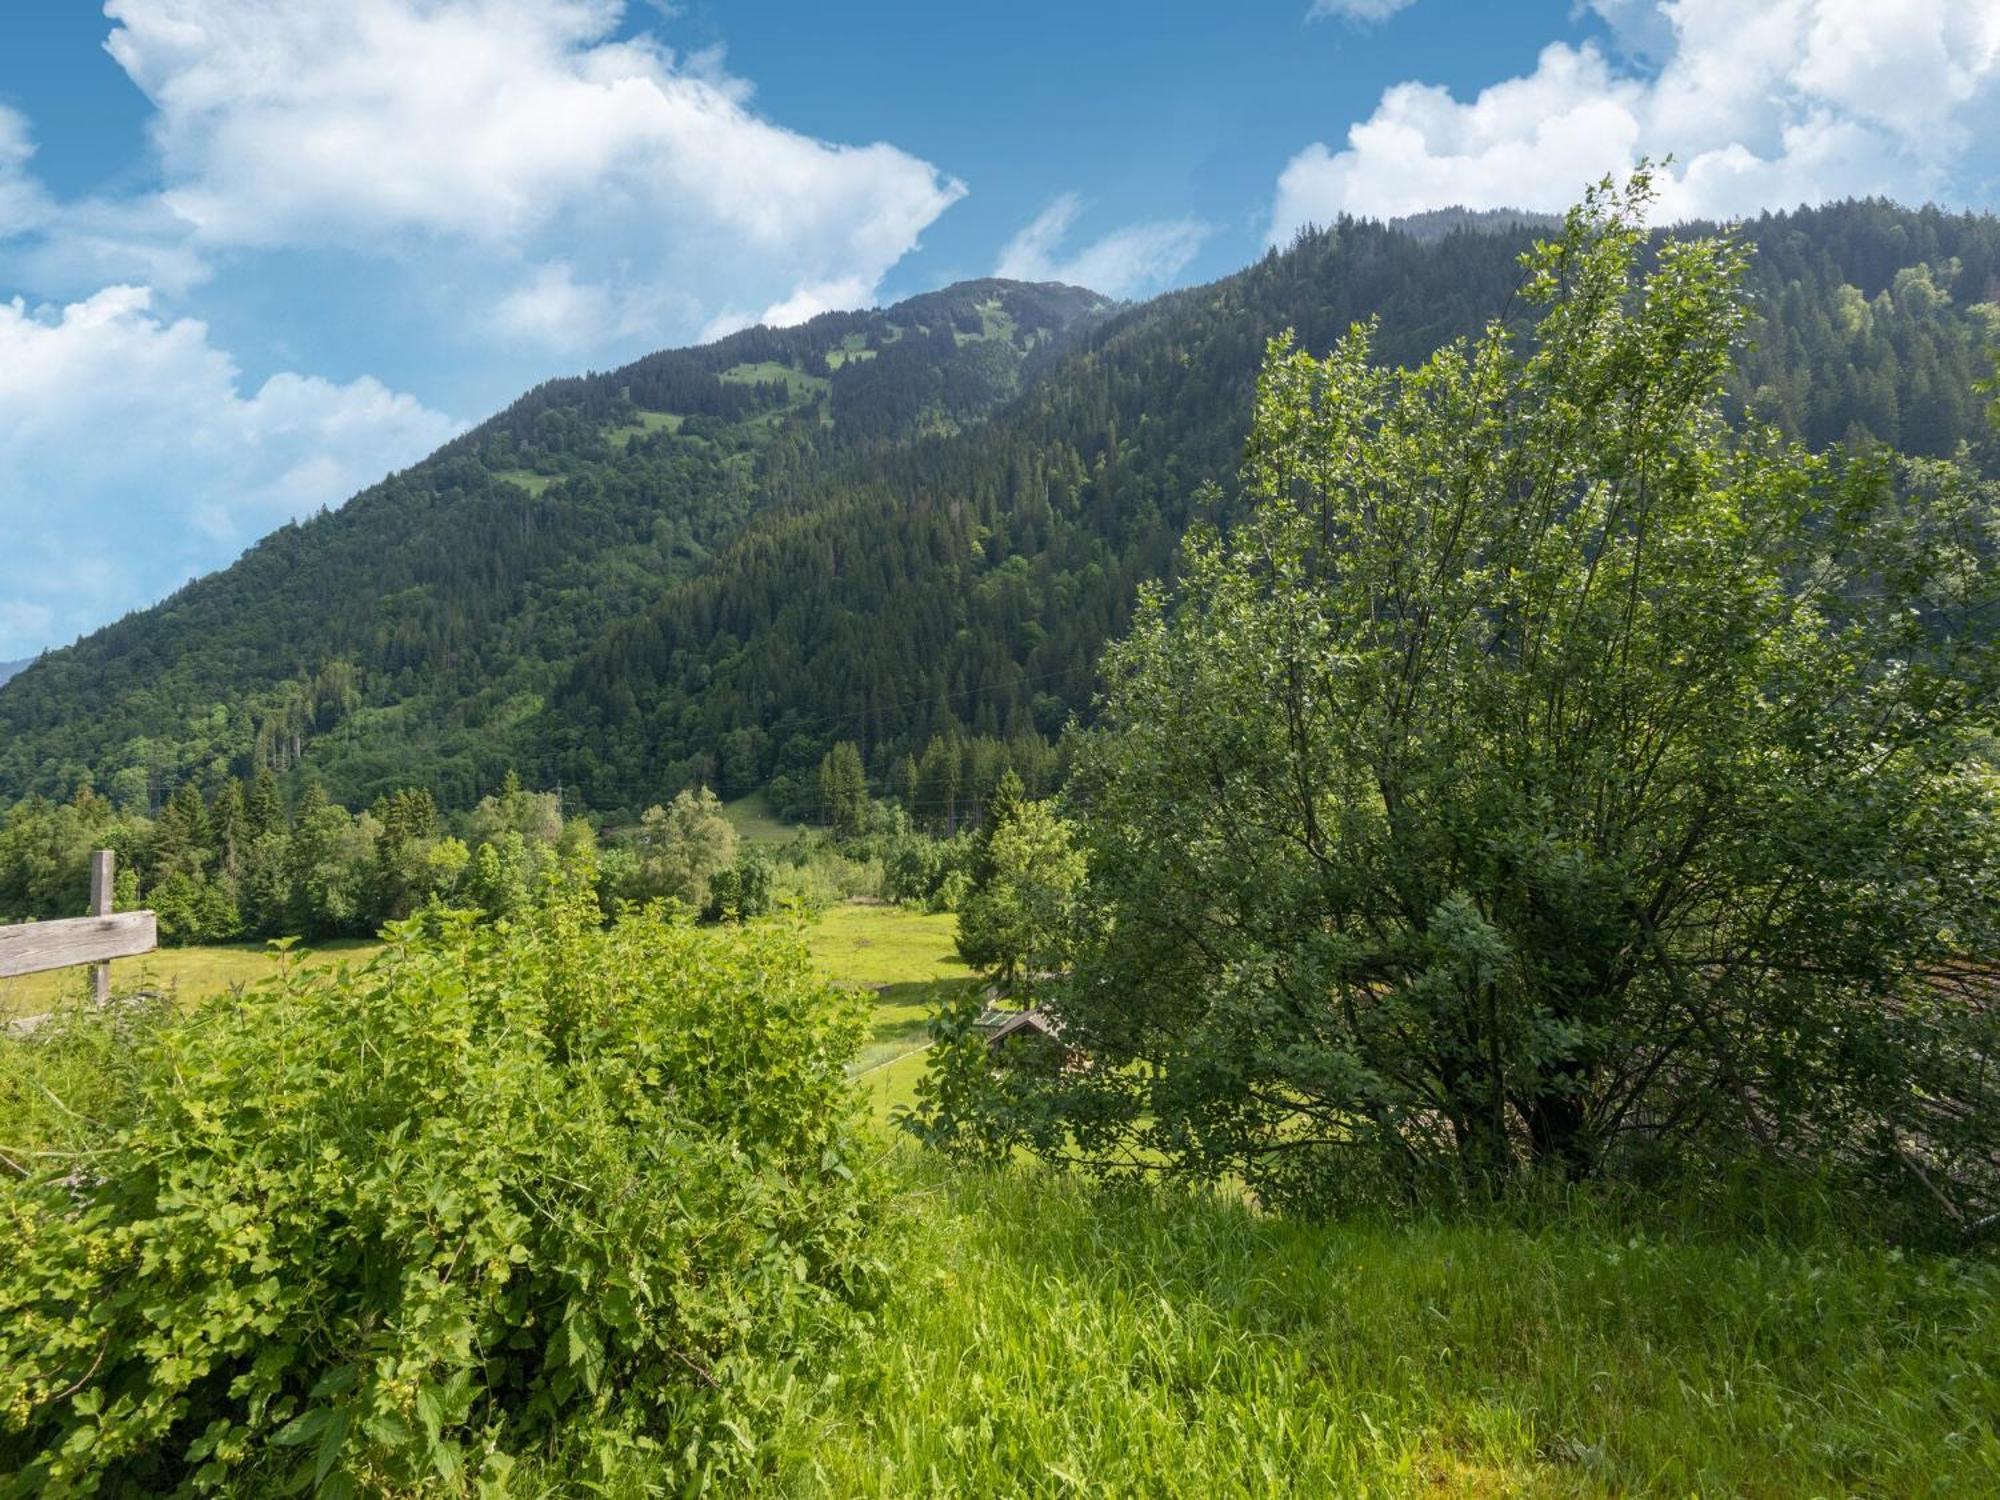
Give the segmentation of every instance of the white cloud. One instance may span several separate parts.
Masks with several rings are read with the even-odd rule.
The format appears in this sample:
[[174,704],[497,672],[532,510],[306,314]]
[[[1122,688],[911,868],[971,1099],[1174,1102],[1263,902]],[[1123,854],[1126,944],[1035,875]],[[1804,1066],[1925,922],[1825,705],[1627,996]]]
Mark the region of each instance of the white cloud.
[[[601,366],[687,336],[708,322],[789,321],[874,299],[880,280],[965,187],[895,146],[831,144],[764,119],[716,50],[679,57],[646,35],[627,38],[623,0],[109,0],[110,53],[152,103],[157,186],[129,196],[60,200],[35,176],[29,121],[0,105],[0,658],[101,622],[211,567],[273,523],[346,496],[435,446],[456,424],[369,377],[343,384],[287,372],[251,388],[202,323],[175,315],[197,295],[221,300],[244,281],[268,290],[293,250],[357,310],[426,308],[433,325],[383,336],[390,345],[487,346],[539,369],[552,357]],[[58,305],[33,309],[10,290]]]
[[286,519],[341,502],[359,488],[426,454],[461,425],[366,376],[346,384],[285,372],[246,392],[238,369],[198,321],[160,319],[145,288],[115,285],[62,308],[31,309],[21,299],[0,303],[0,537],[0,659],[21,656],[166,592],[213,564],[218,546],[237,547]]
[[1359,23],[1373,23],[1383,21],[1412,5],[1416,0],[1314,0],[1307,16],[1309,20],[1338,17]]
[[2000,124],[2000,5],[1993,0],[1593,0],[1623,53],[1658,67],[1632,72],[1592,45],[1551,44],[1530,74],[1493,84],[1465,102],[1439,87],[1408,81],[1386,90],[1372,115],[1351,127],[1342,149],[1315,142],[1292,159],[1280,176],[1270,237],[1347,212],[1391,216],[1451,205],[1561,209],[1593,178],[1627,169],[1642,155],[1675,160],[1660,176],[1663,214],[1670,218],[1736,216],[1764,208],[1874,192],[1912,201],[1949,194],[1963,153]]
[[188,246],[189,228],[155,198],[57,200],[32,172],[36,149],[29,120],[17,111],[0,104],[0,279],[58,295],[96,289],[116,280],[139,281],[179,293],[207,278],[208,268],[202,257]]
[[616,329],[647,307],[784,306],[845,287],[867,294],[965,188],[891,145],[841,146],[786,129],[751,112],[748,85],[727,75],[715,53],[681,59],[648,38],[618,40],[621,0],[173,0],[110,0],[112,55],[153,102],[167,203],[206,247],[344,246],[416,256],[454,249],[482,267],[515,259],[523,271],[493,295],[492,327],[512,340],[542,331],[557,348],[581,344],[570,318],[598,317]]
[[1656,63],[1671,53],[1673,41],[1673,27],[1660,0],[1585,0],[1588,8],[1606,24],[1618,49],[1629,56]]
[[1026,281],[1056,281],[1087,287],[1110,296],[1127,297],[1165,285],[1191,261],[1210,232],[1209,227],[1194,219],[1143,222],[1124,226],[1079,249],[1065,253],[1063,246],[1084,206],[1076,193],[1063,193],[1003,247],[995,272],[998,276]]
[[26,116],[0,103],[0,239],[38,229],[47,219],[49,204],[46,195],[30,171],[29,164],[35,149]]
[[797,287],[790,296],[767,307],[758,321],[776,327],[789,326],[804,322],[825,312],[869,306],[874,298],[874,287],[861,277],[853,276]]
[[494,308],[493,327],[507,341],[583,357],[620,341],[647,340],[661,326],[686,326],[702,314],[696,300],[668,289],[639,284],[614,287],[579,280],[570,261],[560,259],[545,263],[500,296]]

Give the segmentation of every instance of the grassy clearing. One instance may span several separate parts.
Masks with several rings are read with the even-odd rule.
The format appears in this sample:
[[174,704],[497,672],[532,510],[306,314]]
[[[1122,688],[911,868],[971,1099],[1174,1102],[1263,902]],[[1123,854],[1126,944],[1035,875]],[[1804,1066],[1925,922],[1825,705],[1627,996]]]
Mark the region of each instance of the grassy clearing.
[[636,438],[646,437],[661,431],[678,433],[685,419],[682,414],[641,410],[636,413],[636,420],[632,423],[608,430],[605,435],[606,442],[613,447],[625,448]]
[[811,930],[810,947],[823,973],[835,983],[846,985],[889,986],[906,983],[970,979],[972,972],[957,955],[954,942],[956,918],[952,913],[925,913],[891,905],[851,903],[830,908]]
[[719,379],[727,382],[742,383],[760,383],[781,382],[786,385],[789,398],[794,401],[811,398],[814,394],[827,388],[829,383],[825,377],[812,375],[776,361],[760,361],[736,365],[721,372]]
[[920,1034],[911,1034],[907,1048],[867,1067],[860,1080],[872,1122],[877,1128],[886,1132],[893,1130],[896,1111],[900,1107],[913,1109],[917,1101],[916,1086],[926,1064],[923,1054],[926,1038]]
[[1309,1226],[1266,1218],[1214,1197],[1110,1191],[1034,1168],[963,1173],[898,1152],[905,1218],[894,1292],[878,1323],[847,1349],[823,1399],[792,1414],[781,1439],[783,1492],[796,1495],[1428,1495],[1949,1495],[1999,1492],[2000,1277],[1991,1266],[1898,1257],[1870,1250],[1651,1239],[1587,1220],[1539,1230],[1498,1223]]
[[[189,1002],[273,975],[276,971],[276,957],[261,943],[162,949],[144,956],[112,962],[113,991],[122,992],[151,988],[169,992]],[[90,983],[88,967],[78,967],[0,980],[0,1014],[38,1014],[65,996],[82,996]],[[338,940],[317,944],[300,961],[312,966],[366,963],[383,945],[373,941]]]
[[759,844],[788,844],[797,834],[797,826],[786,823],[774,816],[764,792],[760,791],[724,804],[722,812],[735,828],[741,840]]
[[[790,1408],[780,1431],[778,1492],[799,1496],[1150,1495],[1690,1496],[1951,1495],[2000,1492],[2000,1268],[1915,1256],[1822,1240],[1802,1246],[1724,1233],[1663,1238],[1599,1219],[1309,1225],[1265,1216],[1214,1195],[1101,1189],[1082,1177],[1025,1165],[987,1172],[954,1169],[902,1145],[890,1147],[901,1207],[891,1299],[812,1399]],[[847,906],[813,942],[851,977],[884,960],[937,973],[947,967],[951,918]],[[885,1141],[893,1108],[912,1102],[925,1059],[912,1052],[867,1073],[861,1083]]]
[[[830,908],[809,932],[809,945],[820,972],[838,985],[867,987],[875,991],[871,1035],[856,1063],[873,1094],[874,1080],[927,1041],[927,1024],[944,989],[972,981],[973,973],[957,956],[954,945],[955,917],[950,913],[928,914],[893,906],[846,904]],[[886,1105],[877,1111],[880,1120],[887,1121]]]
[[971,334],[960,331],[954,333],[955,343],[961,347],[969,343],[998,340],[1013,341],[1017,326],[1015,320],[996,298],[978,305],[983,327],[979,333]]
[[554,481],[554,477],[520,469],[497,470],[495,477],[524,489],[530,496],[538,498]]

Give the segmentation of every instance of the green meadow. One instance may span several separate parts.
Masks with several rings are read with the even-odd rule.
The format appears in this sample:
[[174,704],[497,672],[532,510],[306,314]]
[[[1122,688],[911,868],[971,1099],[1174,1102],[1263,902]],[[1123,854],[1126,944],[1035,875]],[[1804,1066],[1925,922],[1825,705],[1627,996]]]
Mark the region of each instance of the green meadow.
[[[269,977],[276,972],[277,960],[270,949],[260,944],[170,947],[140,957],[116,960],[111,964],[113,989],[121,993],[144,989],[167,992],[189,1002]],[[0,1015],[37,1014],[68,997],[82,997],[90,983],[90,971],[84,967],[0,979]],[[378,941],[332,940],[300,953],[299,961],[310,966],[364,963],[381,949]]]
[[799,832],[798,825],[785,823],[773,813],[764,792],[758,791],[723,805],[723,812],[744,841],[759,844],[783,844],[793,839]]

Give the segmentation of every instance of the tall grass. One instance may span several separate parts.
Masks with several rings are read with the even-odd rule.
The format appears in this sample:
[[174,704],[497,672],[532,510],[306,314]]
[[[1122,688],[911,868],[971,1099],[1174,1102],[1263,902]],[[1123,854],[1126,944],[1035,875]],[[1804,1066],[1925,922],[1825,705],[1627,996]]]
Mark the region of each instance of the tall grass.
[[1963,1495],[2000,1492],[2000,1275],[1990,1266],[1833,1243],[1648,1236],[1585,1216],[1312,1226],[1263,1217],[1217,1197],[1098,1189],[1084,1180],[1023,1167],[967,1174],[906,1155],[899,1291],[811,1400],[798,1400],[778,1437],[777,1490],[790,1495],[977,1496],[1080,1493],[1158,1496],[1301,1495]]

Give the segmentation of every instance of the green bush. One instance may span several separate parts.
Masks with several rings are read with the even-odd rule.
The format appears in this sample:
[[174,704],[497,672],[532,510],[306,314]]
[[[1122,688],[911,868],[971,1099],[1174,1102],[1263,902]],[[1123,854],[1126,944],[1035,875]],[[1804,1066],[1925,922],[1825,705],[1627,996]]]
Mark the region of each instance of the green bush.
[[746,920],[771,914],[775,906],[772,862],[762,851],[752,848],[741,853],[731,868],[717,872],[710,881],[710,895],[702,916],[708,920]]
[[822,838],[792,846],[774,872],[774,894],[801,906],[824,908],[852,898],[879,898],[883,891],[883,870],[880,860],[851,858]]
[[124,1067],[85,1099],[94,1127],[53,1105],[31,1122],[0,1200],[0,1475],[0,1493],[457,1489],[501,1490],[515,1461],[529,1456],[581,1481],[643,1467],[690,1492],[751,1463],[760,1403],[875,1284],[868,1239],[875,1196],[857,1151],[854,1100],[843,1071],[862,1034],[858,1010],[814,979],[802,941],[782,928],[696,930],[645,914],[603,930],[589,892],[553,895],[530,921],[482,928],[464,915],[432,912],[392,929],[389,950],[359,973],[300,974],[153,1026],[80,1012],[33,1041],[5,1043],[0,1075],[80,1088],[110,1026],[124,1026]]

